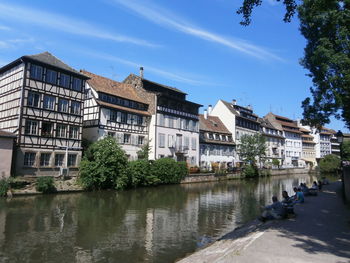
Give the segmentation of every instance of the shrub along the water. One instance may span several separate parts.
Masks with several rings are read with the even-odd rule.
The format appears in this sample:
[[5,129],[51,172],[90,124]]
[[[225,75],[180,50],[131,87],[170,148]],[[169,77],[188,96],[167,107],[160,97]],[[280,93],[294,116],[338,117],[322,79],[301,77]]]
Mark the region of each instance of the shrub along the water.
[[90,145],[83,158],[80,165],[80,182],[84,188],[89,190],[108,189],[122,189],[127,187],[130,183],[130,179],[126,173],[127,163],[128,165],[127,157],[125,153],[112,137],[109,136]]
[[341,160],[337,155],[331,154],[330,155],[326,155],[323,159],[321,159],[319,166],[321,172],[324,173],[333,173],[337,172],[340,167]]
[[189,173],[185,162],[177,162],[173,159],[169,158],[160,159],[155,161],[149,161],[146,159],[128,162],[126,154],[117,143],[115,139],[111,137],[107,137],[92,144],[85,153],[80,165],[80,175],[79,180],[84,189],[90,190],[109,189],[124,189],[130,187],[147,186],[152,185],[178,183]]
[[161,184],[171,184],[178,183],[188,174],[188,170],[186,162],[176,162],[174,159],[170,158],[164,158],[156,160],[151,164],[151,166],[150,173],[160,179]]
[[0,180],[0,197],[5,197],[7,195],[7,191],[9,190],[10,185],[7,179],[5,178],[1,179]]
[[242,173],[245,178],[250,178],[257,177],[258,175],[258,170],[255,166],[251,165],[247,164],[249,165],[244,166],[243,169]]
[[36,180],[36,190],[43,193],[51,193],[56,192],[56,188],[54,184],[54,178],[50,176],[41,176],[43,177],[38,177]]

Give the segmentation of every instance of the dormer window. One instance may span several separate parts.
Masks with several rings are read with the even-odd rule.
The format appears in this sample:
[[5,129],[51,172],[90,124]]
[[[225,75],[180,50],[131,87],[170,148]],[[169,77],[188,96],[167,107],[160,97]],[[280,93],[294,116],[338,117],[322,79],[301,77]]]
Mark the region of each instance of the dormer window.
[[213,134],[212,133],[208,133],[208,138],[210,139],[214,139]]

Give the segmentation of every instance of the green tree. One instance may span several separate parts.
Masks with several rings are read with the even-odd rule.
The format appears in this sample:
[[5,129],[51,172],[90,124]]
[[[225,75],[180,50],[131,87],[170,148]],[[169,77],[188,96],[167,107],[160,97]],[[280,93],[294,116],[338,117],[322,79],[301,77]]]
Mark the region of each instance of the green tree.
[[278,159],[274,158],[273,160],[272,158],[272,164],[275,166],[279,167],[280,163],[280,161]]
[[161,159],[155,160],[151,165],[151,169],[150,174],[158,178],[159,178],[161,184],[170,184],[179,183],[187,174],[188,176],[188,170],[186,162],[176,162],[174,159],[170,158],[163,158]]
[[140,160],[132,161],[128,163],[128,168],[127,172],[129,176],[131,179],[131,184],[133,187],[144,186],[156,185],[160,183],[160,179],[156,176],[152,174],[151,173],[151,163],[146,159],[142,159]]
[[[312,126],[319,126],[330,122],[330,117],[333,116],[344,121],[350,129],[350,86],[350,0],[284,0],[283,3],[287,9],[283,20],[288,23],[296,12],[300,21],[300,31],[306,40],[306,46],[304,50],[304,56],[301,60],[301,65],[309,71],[308,75],[312,80],[314,86],[310,88],[312,97],[308,97],[302,103],[303,111],[303,122]],[[250,25],[252,10],[256,7],[262,5],[263,0],[243,0],[243,4],[236,13],[243,15],[242,25]]]
[[137,152],[138,159],[143,159],[147,160],[149,159],[149,155],[151,148],[150,144],[149,143],[148,141],[147,143],[143,145],[141,149]]
[[341,156],[343,160],[345,160],[350,161],[350,141],[344,141],[341,145]]
[[110,189],[114,188],[119,189],[124,189],[130,185],[130,177],[127,175],[126,170],[128,162],[126,154],[117,143],[115,139],[109,136],[91,144],[81,162],[79,179],[83,187],[89,190]]
[[337,171],[340,167],[340,162],[341,162],[340,158],[336,155],[330,154],[331,155],[327,155],[322,159],[321,160],[319,164],[320,170],[323,173],[332,173],[337,172]]
[[241,136],[240,140],[240,144],[238,146],[237,151],[240,157],[246,164],[250,164],[254,166],[256,166],[256,159],[260,162],[263,157],[265,157],[266,153],[266,139],[260,134],[255,134],[253,135],[245,135]]

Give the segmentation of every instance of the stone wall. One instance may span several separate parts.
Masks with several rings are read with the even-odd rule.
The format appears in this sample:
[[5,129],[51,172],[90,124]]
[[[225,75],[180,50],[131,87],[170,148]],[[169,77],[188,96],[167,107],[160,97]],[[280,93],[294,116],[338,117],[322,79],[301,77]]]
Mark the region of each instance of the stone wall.
[[241,175],[239,173],[233,174],[229,174],[217,176],[215,174],[209,173],[211,174],[191,174],[183,179],[180,184],[191,183],[208,182],[212,182],[224,180],[241,179]]
[[347,167],[343,167],[343,177],[344,193],[345,198],[350,204],[350,168],[348,165]]

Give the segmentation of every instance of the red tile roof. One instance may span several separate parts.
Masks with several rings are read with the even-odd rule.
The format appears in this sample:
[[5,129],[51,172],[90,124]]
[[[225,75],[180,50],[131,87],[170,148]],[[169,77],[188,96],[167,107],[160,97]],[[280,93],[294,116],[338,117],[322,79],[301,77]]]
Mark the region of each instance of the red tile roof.
[[207,119],[205,119],[203,114],[199,114],[199,124],[200,130],[214,132],[219,133],[232,135],[231,134],[230,132],[217,116],[208,116]]
[[14,133],[6,131],[0,129],[0,137],[15,138],[17,137]]
[[146,116],[151,116],[151,114],[149,112],[135,109],[122,106],[109,103],[100,100],[96,100],[96,101],[99,105],[104,106],[110,108],[112,108],[134,113]]

